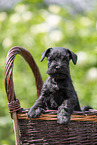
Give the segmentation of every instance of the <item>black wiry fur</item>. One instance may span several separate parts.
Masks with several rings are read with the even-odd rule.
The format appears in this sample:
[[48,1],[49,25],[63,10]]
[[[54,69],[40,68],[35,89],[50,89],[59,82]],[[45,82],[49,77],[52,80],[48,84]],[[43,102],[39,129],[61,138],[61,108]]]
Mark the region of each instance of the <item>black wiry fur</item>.
[[48,61],[48,66],[47,73],[49,76],[45,82],[44,83],[41,93],[40,97],[36,100],[35,104],[31,107],[28,113],[28,117],[31,118],[39,117],[41,114],[45,109],[49,109],[58,110],[57,117],[57,122],[61,124],[67,123],[70,121],[70,117],[73,111],[73,110],[78,111],[82,110],[80,108],[80,107],[76,92],[73,86],[70,74],[69,67],[69,61],[72,60],[75,65],[77,61],[77,55],[68,49],[59,47],[55,47],[57,48],[51,48],[47,49],[42,55],[41,60],[42,62],[44,58],[47,57]]

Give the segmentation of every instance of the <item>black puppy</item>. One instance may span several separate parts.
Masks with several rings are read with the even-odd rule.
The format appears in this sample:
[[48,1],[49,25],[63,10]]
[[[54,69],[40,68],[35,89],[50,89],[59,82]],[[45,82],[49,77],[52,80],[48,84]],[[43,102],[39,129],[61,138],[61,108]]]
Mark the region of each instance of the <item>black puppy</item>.
[[70,75],[69,66],[69,62],[72,58],[73,63],[76,64],[77,60],[77,55],[68,49],[59,47],[55,47],[57,48],[48,48],[42,55],[41,60],[42,62],[44,58],[47,57],[48,61],[48,66],[47,73],[49,76],[45,82],[44,83],[43,88],[42,88],[40,97],[36,100],[35,104],[31,107],[28,113],[28,117],[31,118],[35,118],[40,116],[44,111],[46,109],[58,110],[57,113],[57,122],[60,124],[68,123],[70,121],[70,117],[74,109],[76,111],[81,111],[77,95],[73,86],[72,81]]

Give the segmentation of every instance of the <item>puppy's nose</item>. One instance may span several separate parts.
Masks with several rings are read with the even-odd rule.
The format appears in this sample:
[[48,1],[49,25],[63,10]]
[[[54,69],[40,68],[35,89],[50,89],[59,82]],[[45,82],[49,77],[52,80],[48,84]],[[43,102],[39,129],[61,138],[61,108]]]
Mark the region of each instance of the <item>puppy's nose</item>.
[[56,69],[60,69],[60,66],[56,66]]

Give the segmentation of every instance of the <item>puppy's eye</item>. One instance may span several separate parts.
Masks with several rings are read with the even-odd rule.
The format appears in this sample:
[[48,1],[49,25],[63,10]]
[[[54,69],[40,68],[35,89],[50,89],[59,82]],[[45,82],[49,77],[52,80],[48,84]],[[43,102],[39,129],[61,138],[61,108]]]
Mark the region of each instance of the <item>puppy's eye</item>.
[[64,61],[68,61],[69,59],[67,56],[63,57],[62,61],[63,60]]
[[48,58],[48,62],[49,60],[50,62],[54,60],[54,58]]
[[66,60],[66,57],[63,57],[62,60]]

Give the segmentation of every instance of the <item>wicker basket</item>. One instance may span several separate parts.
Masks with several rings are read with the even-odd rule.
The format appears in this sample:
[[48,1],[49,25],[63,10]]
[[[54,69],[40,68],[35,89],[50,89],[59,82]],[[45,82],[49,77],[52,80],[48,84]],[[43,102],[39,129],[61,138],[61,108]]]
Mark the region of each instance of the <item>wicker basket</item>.
[[48,110],[38,118],[34,119],[29,119],[27,116],[28,109],[24,109],[20,107],[20,103],[16,96],[14,91],[13,78],[12,71],[13,73],[13,67],[15,56],[18,54],[22,55],[24,58],[28,63],[31,68],[34,75],[37,89],[37,94],[39,97],[41,89],[43,83],[41,77],[39,70],[33,58],[29,52],[23,48],[18,46],[17,46],[10,49],[7,56],[5,68],[5,87],[7,95],[8,101],[9,113],[10,111],[13,121],[15,135],[16,145],[43,145],[54,145],[52,144],[59,145],[63,144],[66,145],[70,144],[79,145],[96,145],[97,143],[97,112],[96,110],[92,110],[88,111],[83,114],[82,112],[73,112],[70,123],[69,123],[65,125],[61,125],[57,124],[57,110]]

